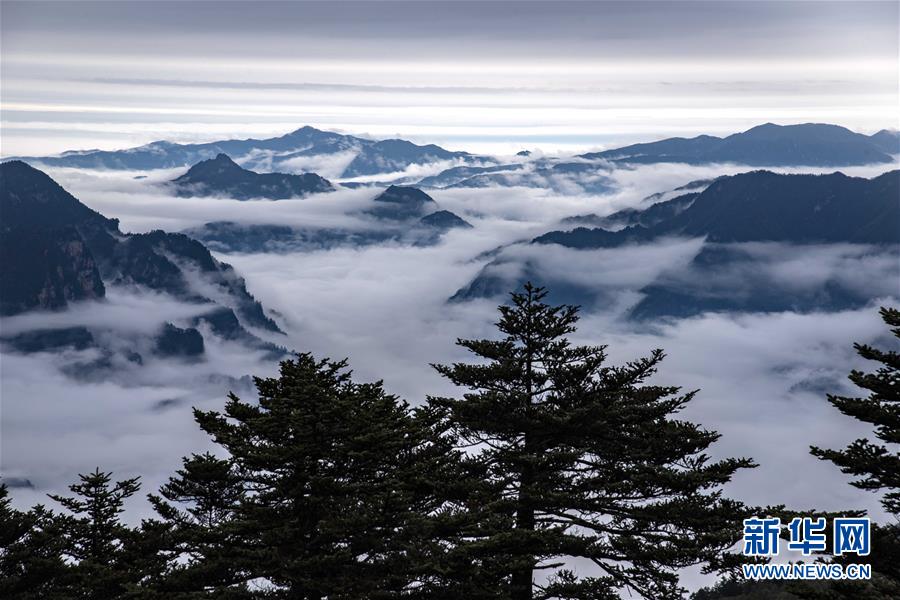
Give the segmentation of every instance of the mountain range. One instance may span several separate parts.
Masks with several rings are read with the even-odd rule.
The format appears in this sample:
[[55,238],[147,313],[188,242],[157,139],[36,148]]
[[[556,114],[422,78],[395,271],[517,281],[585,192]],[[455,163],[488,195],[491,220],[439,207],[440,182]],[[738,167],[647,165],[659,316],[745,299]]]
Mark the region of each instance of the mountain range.
[[709,164],[732,163],[753,166],[796,166],[827,167],[893,163],[900,154],[900,132],[884,130],[869,136],[835,125],[813,123],[783,126],[768,123],[722,138],[706,135],[689,138],[670,138],[654,142],[637,144],[609,150],[582,154],[572,158],[540,158],[502,164],[457,166],[421,179],[415,185],[427,188],[531,187],[551,189],[562,194],[577,193],[602,194],[614,191],[615,185],[609,175],[613,168],[642,164],[665,163]]
[[362,211],[363,225],[355,228],[337,228],[297,227],[280,224],[245,224],[228,221],[216,221],[186,230],[186,234],[219,252],[284,252],[322,250],[343,246],[357,247],[387,242],[394,242],[418,246],[434,245],[443,234],[452,229],[465,229],[473,227],[466,221],[448,210],[441,210],[432,197],[417,188],[392,185],[373,198],[371,206]]
[[600,152],[581,154],[582,158],[593,160],[599,159],[627,163],[682,163],[695,164],[718,163],[734,163],[752,166],[846,166],[893,162],[900,151],[900,132],[886,130],[867,136],[836,125],[810,123],[784,126],[768,123],[722,138],[706,135],[689,138],[670,138],[655,142],[636,144]]
[[[863,261],[869,256],[889,257],[882,263],[888,278],[883,287],[897,288],[900,240],[900,171],[894,170],[870,179],[850,177],[838,172],[827,175],[785,175],[760,170],[716,179],[701,191],[683,194],[641,210],[622,211],[601,219],[623,228],[613,230],[599,227],[552,231],[533,239],[523,258],[499,252],[471,283],[457,292],[452,299],[458,301],[497,295],[528,279],[543,283],[560,276],[541,267],[541,257],[558,247],[577,252],[628,247],[634,249],[662,244],[671,239],[698,239],[703,243],[680,272],[663,274],[637,291],[641,298],[629,313],[637,319],[664,316],[688,316],[711,310],[762,311],[836,309],[862,305],[873,299],[864,287],[852,285],[852,273],[833,278],[824,277],[821,283],[810,286],[800,278],[793,282],[778,271],[779,256],[788,256],[792,251],[811,253],[828,245],[842,244]],[[592,276],[585,274],[580,283],[562,282],[552,284],[569,303],[590,304],[605,300],[596,288],[604,286],[604,264],[598,263]],[[509,272],[519,272],[518,281],[508,281]],[[584,279],[595,279],[596,287]]]
[[[780,241],[794,243],[828,243],[841,242],[883,244],[900,243],[900,170],[894,170],[871,179],[849,177],[839,172],[826,175],[787,175],[764,171],[754,171],[717,179],[701,192],[683,195],[651,206],[632,215],[634,224],[616,232],[600,228],[550,232],[535,239],[536,243],[553,243],[572,248],[593,248],[618,246],[636,239],[655,239],[663,236],[704,237],[713,242]],[[622,213],[615,213],[610,220],[622,219]]]
[[597,152],[582,154],[572,158],[540,158],[497,164],[456,166],[414,182],[418,187],[443,189],[454,188],[515,187],[547,188],[562,194],[574,193],[603,194],[616,190],[610,174],[612,169],[640,164],[663,163],[711,164],[734,163],[752,166],[804,166],[823,167],[894,163],[900,151],[900,132],[886,130],[867,136],[839,126],[825,124],[777,125],[768,123],[722,138],[704,135],[689,139],[673,138]]
[[550,189],[564,195],[573,193],[605,194],[615,189],[615,185],[610,176],[611,168],[609,164],[599,161],[548,159],[541,158],[525,163],[517,163],[485,166],[457,167],[426,178],[414,184],[418,186],[444,189],[463,188],[515,187],[524,187]]
[[[734,163],[752,166],[795,166],[828,167],[891,163],[900,152],[900,132],[884,130],[869,136],[836,125],[812,123],[789,125],[767,123],[726,137],[703,135],[691,138],[672,138],[583,154],[574,158],[535,158],[519,153],[516,162],[501,164],[494,158],[445,149],[435,145],[420,145],[401,139],[376,140],[317,129],[307,126],[278,137],[262,139],[233,139],[194,144],[158,141],[134,148],[114,151],[100,150],[71,151],[55,156],[20,158],[29,163],[62,167],[141,170],[184,167],[225,154],[245,168],[260,171],[297,172],[314,157],[330,157],[342,165],[337,176],[342,179],[378,175],[398,183],[415,184],[419,187],[471,187],[520,185],[543,187],[562,187],[553,179],[594,177],[604,191],[603,171],[616,164],[677,163],[699,164]],[[440,161],[457,163],[437,174],[417,178],[398,174],[411,166],[429,164]]]
[[314,173],[293,174],[277,173],[258,173],[241,167],[225,154],[220,153],[214,158],[202,161],[194,165],[184,174],[173,180],[171,184],[177,195],[184,197],[199,196],[214,196],[218,195],[241,200],[260,198],[275,200],[304,197],[311,194],[328,192],[336,189],[329,181]]
[[[157,292],[198,307],[197,316],[180,328],[171,323],[163,327],[153,346],[158,353],[197,354],[200,325],[222,338],[241,341],[255,348],[279,355],[283,349],[263,341],[248,331],[247,326],[278,335],[282,331],[247,289],[244,281],[231,266],[215,259],[201,243],[183,234],[160,231],[138,234],[122,233],[116,219],[109,219],[83,204],[44,173],[19,160],[0,164],[0,212],[3,216],[0,232],[0,315],[11,316],[34,310],[58,310],[80,301],[102,301],[111,287]],[[3,341],[20,350],[50,349],[62,345],[91,343],[93,333],[78,327],[24,332]]]
[[184,167],[225,154],[236,159],[243,166],[251,169],[293,171],[292,162],[310,157],[347,154],[351,157],[339,176],[346,178],[402,171],[412,165],[432,163],[438,161],[481,162],[488,159],[463,152],[450,151],[435,145],[418,145],[402,139],[375,140],[321,130],[306,126],[282,136],[263,139],[234,139],[192,144],[181,144],[165,141],[158,141],[134,148],[112,151],[100,150],[70,151],[57,156],[19,158],[26,162],[55,167],[146,170],[153,169]]

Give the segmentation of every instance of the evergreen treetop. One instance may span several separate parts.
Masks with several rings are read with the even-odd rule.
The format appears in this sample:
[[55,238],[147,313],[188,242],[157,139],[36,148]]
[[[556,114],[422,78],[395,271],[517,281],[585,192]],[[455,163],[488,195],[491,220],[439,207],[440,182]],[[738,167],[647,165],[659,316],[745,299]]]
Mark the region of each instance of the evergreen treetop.
[[[867,439],[858,439],[842,450],[829,450],[813,446],[810,451],[816,457],[833,462],[845,473],[857,477],[852,484],[863,490],[886,490],[882,502],[885,510],[894,515],[900,515],[900,451],[884,444],[900,444],[900,354],[896,349],[882,350],[868,345],[856,343],[854,347],[861,358],[881,364],[874,372],[851,371],[849,378],[856,386],[870,393],[866,398],[829,395],[827,400],[844,414],[874,426],[875,435],[883,444],[873,442]],[[881,308],[880,314],[895,338],[900,338],[900,310],[893,308]]]
[[[494,501],[481,510],[494,526],[478,544],[505,558],[509,597],[515,600],[538,598],[617,598],[619,590],[628,589],[644,598],[681,598],[676,569],[703,562],[710,568],[725,567],[737,560],[722,553],[738,540],[745,511],[741,503],[724,498],[719,488],[740,469],[756,466],[749,458],[711,461],[704,451],[719,438],[718,434],[674,417],[697,393],[647,383],[665,354],[660,350],[622,366],[607,366],[604,346],[572,346],[567,336],[576,330],[578,307],[548,305],[545,290],[527,283],[522,293],[512,293],[512,305],[499,307],[501,339],[458,340],[458,344],[477,356],[478,362],[435,366],[439,373],[467,391],[462,398],[431,398],[431,404],[448,410],[461,446],[477,453],[497,491]],[[569,565],[579,558],[589,574],[579,575]]]

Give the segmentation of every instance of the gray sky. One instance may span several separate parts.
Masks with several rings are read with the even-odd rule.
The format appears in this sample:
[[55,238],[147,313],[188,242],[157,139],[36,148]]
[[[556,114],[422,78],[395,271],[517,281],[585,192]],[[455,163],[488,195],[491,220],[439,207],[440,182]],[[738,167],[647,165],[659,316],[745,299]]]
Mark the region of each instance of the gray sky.
[[729,133],[763,122],[833,122],[866,132],[898,126],[898,2],[833,2],[554,2],[174,3],[4,2],[2,6],[2,154],[41,154],[76,148],[117,148],[163,138],[181,141],[282,133],[305,124],[379,136],[393,135],[484,151],[506,151],[522,146],[540,146],[549,150],[592,147],[676,134]]

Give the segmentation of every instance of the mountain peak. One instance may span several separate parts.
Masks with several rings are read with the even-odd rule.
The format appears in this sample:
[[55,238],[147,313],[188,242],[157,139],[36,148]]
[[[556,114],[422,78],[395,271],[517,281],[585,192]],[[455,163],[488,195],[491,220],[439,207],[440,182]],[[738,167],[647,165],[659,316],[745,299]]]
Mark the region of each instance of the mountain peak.
[[323,133],[322,130],[317,129],[308,125],[305,125],[287,134],[289,136],[307,135],[317,133]]
[[900,154],[900,131],[896,130],[883,129],[868,137],[871,141],[884,151],[892,155]]
[[230,157],[224,153],[218,153],[216,157],[207,161],[214,164],[225,166],[234,166],[240,168],[240,166]]
[[182,180],[189,180],[199,177],[206,177],[228,173],[237,173],[245,170],[225,153],[219,153],[213,158],[201,161],[194,165],[182,176],[177,179]]
[[219,153],[215,158],[204,160],[191,167],[187,172],[173,181],[179,195],[185,197],[218,195],[243,200],[254,198],[265,198],[275,200],[300,197],[313,193],[332,191],[333,187],[327,180],[313,173],[305,173],[300,175],[281,173],[258,173],[244,168],[236,163],[225,153]]
[[16,159],[3,162],[0,171],[2,174],[25,173],[32,173],[36,176],[42,176],[51,179],[46,174],[21,160]]
[[844,136],[854,136],[859,135],[846,128],[839,125],[823,123],[804,123],[781,125],[770,122],[753,127],[739,134],[735,134],[729,137],[742,136],[763,133],[775,133],[787,135],[794,133],[817,133],[836,134]]
[[402,220],[420,216],[425,210],[425,206],[434,205],[435,201],[426,193],[415,187],[392,185],[375,198],[376,207],[366,212],[380,218],[385,219]]
[[409,186],[390,185],[385,191],[374,199],[378,202],[388,202],[402,204],[420,204],[433,203],[434,201],[430,196],[418,188]]
[[15,227],[44,228],[49,229],[87,222],[101,229],[117,227],[117,221],[108,219],[83,204],[65,190],[47,174],[20,160],[14,160],[0,164],[0,214],[4,215],[0,231]]
[[428,215],[419,220],[421,224],[441,230],[447,230],[456,228],[471,229],[472,225],[454,213],[446,210],[439,210]]

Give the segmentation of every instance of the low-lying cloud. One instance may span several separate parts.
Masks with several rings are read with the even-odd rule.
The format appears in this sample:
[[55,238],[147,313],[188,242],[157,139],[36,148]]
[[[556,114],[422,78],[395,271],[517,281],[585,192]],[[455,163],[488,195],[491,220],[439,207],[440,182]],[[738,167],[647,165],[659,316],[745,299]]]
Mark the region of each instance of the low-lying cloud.
[[[831,313],[709,314],[687,319],[635,324],[620,317],[645,282],[682,273],[700,247],[702,240],[668,240],[648,246],[583,252],[550,246],[514,245],[503,251],[510,265],[527,258],[565,280],[615,291],[620,301],[586,311],[577,335],[579,341],[609,344],[612,363],[621,363],[661,346],[670,355],[655,381],[703,390],[684,415],[724,434],[713,450],[716,456],[749,455],[762,466],[738,475],[728,489],[748,502],[835,510],[864,508],[880,516],[876,495],[851,488],[845,475],[808,455],[808,444],[838,447],[869,432],[825,401],[825,392],[850,392],[845,377],[851,368],[867,367],[853,353],[852,343],[886,340],[875,306]],[[723,173],[719,167],[655,166],[613,172],[620,189],[615,194],[562,196],[551,191],[520,188],[437,190],[433,195],[441,207],[466,217],[475,228],[448,232],[435,247],[413,247],[395,243],[297,253],[217,255],[246,278],[249,291],[278,316],[287,333],[282,345],[322,356],[349,357],[358,379],[384,379],[388,389],[416,404],[430,394],[456,394],[427,364],[467,359],[453,341],[458,337],[494,336],[495,299],[447,305],[446,299],[474,278],[491,259],[485,252],[551,230],[562,217],[590,212],[604,214],[639,203],[650,194]],[[77,474],[99,466],[123,477],[141,474],[150,492],[177,467],[180,456],[209,447],[207,439],[192,422],[190,406],[221,407],[228,388],[248,395],[246,374],[271,375],[277,367],[239,346],[210,337],[205,360],[196,364],[152,358],[104,381],[76,381],[61,372],[62,365],[86,358],[75,353],[22,355],[2,354],[2,475],[30,479],[34,488],[13,490],[18,506],[43,500],[45,492],[62,492]],[[119,174],[54,170],[51,174],[83,202],[109,216],[122,219],[123,230],[180,229],[216,220],[262,223],[353,225],[378,190],[343,190],[299,200],[273,202],[175,198],[159,185],[179,171]],[[759,273],[780,284],[814,287],[833,278],[887,297],[893,255],[847,245],[796,248],[780,245],[750,245]],[[127,338],[167,320],[187,319],[197,306],[112,289],[106,302],[80,305],[54,315],[26,315],[3,321],[4,334],[36,326],[63,326],[87,322]],[[129,519],[149,510],[139,499]]]

